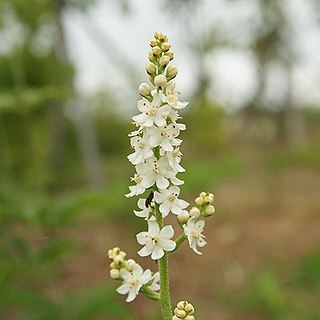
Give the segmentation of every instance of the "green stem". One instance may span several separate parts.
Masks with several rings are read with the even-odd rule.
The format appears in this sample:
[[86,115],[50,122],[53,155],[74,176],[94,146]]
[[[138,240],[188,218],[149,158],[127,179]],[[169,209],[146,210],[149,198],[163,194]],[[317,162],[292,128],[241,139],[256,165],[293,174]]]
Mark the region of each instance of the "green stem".
[[[160,300],[163,318],[163,320],[172,320],[172,309],[170,295],[169,286],[169,282],[168,259],[168,254],[166,251],[164,255],[159,261],[160,284]],[[164,227],[163,226],[163,218],[161,213],[159,210],[159,206],[157,203],[155,206],[155,211],[156,219],[158,223],[160,228]]]
[[176,242],[176,246],[174,250],[172,252],[176,251],[186,239],[188,237],[184,234],[182,234],[174,241]]

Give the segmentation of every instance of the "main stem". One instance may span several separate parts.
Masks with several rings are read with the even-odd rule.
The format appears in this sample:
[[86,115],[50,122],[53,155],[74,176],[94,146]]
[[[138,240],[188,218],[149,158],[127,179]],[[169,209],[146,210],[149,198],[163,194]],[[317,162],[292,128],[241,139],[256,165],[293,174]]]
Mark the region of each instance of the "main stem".
[[[169,281],[168,258],[168,254],[166,251],[164,255],[159,261],[160,284],[160,300],[163,318],[163,320],[172,320],[172,309],[170,296],[169,285]],[[160,228],[164,227],[163,226],[163,220],[161,212],[159,210],[159,205],[155,203],[155,211],[156,219],[158,223]]]

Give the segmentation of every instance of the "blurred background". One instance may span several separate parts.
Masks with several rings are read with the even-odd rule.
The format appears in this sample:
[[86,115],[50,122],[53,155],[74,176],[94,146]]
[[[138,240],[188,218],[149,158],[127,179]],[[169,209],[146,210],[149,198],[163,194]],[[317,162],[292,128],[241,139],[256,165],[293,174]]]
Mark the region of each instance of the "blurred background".
[[231,320],[320,320],[320,270],[320,89],[320,3],[316,0],[201,0],[113,1],[91,0],[0,0],[0,319],[119,319],[160,320],[159,305],[141,295],[130,305],[114,291],[118,284],[109,278],[109,262],[106,258],[106,249],[118,245],[145,268],[158,268],[150,259],[140,259],[136,253],[139,248],[134,235],[145,228],[145,223],[133,215],[137,199],[125,199],[134,169],[125,157],[131,152],[127,135],[132,129],[130,117],[137,113],[138,85],[148,80],[143,68],[147,62],[149,42],[156,30],[167,33],[176,57],[174,61],[179,70],[176,82],[183,99],[191,102],[183,114],[188,130],[182,134],[183,165],[188,171],[180,177],[185,180],[181,195],[191,203],[200,191],[212,191],[216,197],[216,214],[208,220],[205,232],[208,244],[199,258],[185,244],[171,259],[171,290],[173,303],[186,298],[196,306],[198,319]]

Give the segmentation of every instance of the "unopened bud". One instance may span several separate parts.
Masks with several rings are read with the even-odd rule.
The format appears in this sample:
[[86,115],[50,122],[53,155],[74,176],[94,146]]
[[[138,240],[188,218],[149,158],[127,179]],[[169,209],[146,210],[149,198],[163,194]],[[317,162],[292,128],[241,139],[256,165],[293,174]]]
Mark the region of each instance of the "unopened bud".
[[151,62],[155,62],[157,59],[155,55],[154,57],[154,55],[151,51],[148,53],[148,57]]
[[146,83],[141,83],[139,87],[139,92],[141,96],[146,97],[150,96],[151,92],[151,87]]
[[180,318],[180,319],[184,319],[187,314],[186,311],[176,308],[175,307],[174,314]]
[[177,308],[183,310],[185,305],[187,304],[187,301],[180,301],[179,303],[178,301]]
[[156,39],[152,39],[150,42],[150,46],[153,47],[157,46],[158,45],[158,41]]
[[118,279],[120,276],[120,271],[117,269],[111,269],[110,272],[110,277],[113,279]]
[[212,198],[209,196],[205,196],[204,198],[204,202],[209,203],[211,203],[212,202]]
[[164,54],[170,58],[171,61],[174,57],[174,52],[170,51],[169,51]]
[[146,64],[146,71],[149,75],[152,74],[156,73],[156,67],[152,62],[151,64],[150,62]]
[[165,76],[161,75],[157,75],[154,80],[155,86],[163,88],[167,85],[167,78]]
[[167,41],[168,39],[167,35],[161,32],[155,32],[155,33],[154,37],[158,40],[163,41]]
[[183,319],[186,320],[195,320],[195,317],[192,315],[188,315]]
[[161,44],[161,49],[165,52],[167,52],[171,47],[171,45],[167,42],[165,42]]
[[203,198],[201,197],[197,197],[195,200],[196,205],[198,206],[202,206],[204,202]]
[[213,214],[215,211],[215,207],[211,205],[208,205],[205,209],[205,213],[209,216]]
[[200,217],[200,211],[197,207],[193,207],[190,211],[190,216],[198,218]]
[[117,268],[117,265],[113,262],[110,263],[110,268],[112,269]]
[[175,314],[172,318],[172,320],[180,320],[180,318],[178,318]]
[[134,266],[135,266],[136,262],[132,259],[128,259],[126,262],[126,268],[128,271],[132,271]]
[[194,308],[192,304],[188,303],[185,307],[186,308],[184,308],[187,313],[191,315],[194,313]]
[[153,47],[152,47],[151,51],[154,56],[159,56],[161,53],[161,49],[157,46]]
[[203,198],[207,196],[207,193],[205,192],[201,192],[199,196]]
[[169,57],[164,55],[164,57],[163,55],[160,59],[160,65],[163,66],[167,66],[170,61],[170,58]]
[[178,71],[177,67],[173,66],[169,66],[166,73],[166,76],[172,79],[173,78],[177,75]]
[[181,222],[179,223],[183,225],[184,224],[188,222],[186,221],[188,221],[190,217],[188,212],[185,209],[183,212],[178,215],[178,221]]

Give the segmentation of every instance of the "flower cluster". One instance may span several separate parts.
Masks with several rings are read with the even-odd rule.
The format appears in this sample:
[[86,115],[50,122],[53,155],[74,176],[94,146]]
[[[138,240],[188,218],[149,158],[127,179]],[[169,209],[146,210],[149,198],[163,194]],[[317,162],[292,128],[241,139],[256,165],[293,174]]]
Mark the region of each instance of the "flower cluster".
[[156,203],[163,219],[171,212],[176,215],[183,213],[189,204],[185,201],[179,198],[180,190],[179,186],[185,182],[177,178],[177,174],[186,170],[180,165],[181,157],[180,147],[182,140],[178,138],[181,130],[185,130],[186,126],[180,122],[179,110],[186,107],[188,103],[179,101],[179,92],[175,90],[175,84],[173,80],[178,72],[176,67],[168,65],[173,58],[174,54],[170,49],[167,36],[161,33],[156,33],[154,38],[150,43],[149,62],[145,67],[153,87],[143,82],[139,87],[139,92],[142,97],[136,105],[140,113],[132,118],[137,129],[130,133],[130,142],[134,152],[127,157],[135,167],[136,172],[131,179],[136,184],[129,187],[130,193],[126,195],[130,197],[142,194],[149,189],[149,197],[139,199],[138,204],[140,211],[133,211],[138,216],[147,220],[148,230],[137,234],[137,242],[144,246],[138,253],[142,257],[150,255],[152,259],[157,260],[163,257],[165,251],[173,251],[176,245],[175,241],[171,240],[175,233],[171,225],[162,228],[156,220],[155,203]]
[[144,271],[141,266],[132,259],[125,260],[126,253],[122,251],[117,247],[113,248],[108,251],[108,256],[112,261],[110,265],[110,275],[112,279],[118,280],[122,280],[122,285],[118,287],[117,292],[121,294],[128,294],[126,301],[129,302],[133,301],[139,293],[140,290],[146,295],[156,300],[158,299],[158,295],[157,291],[161,290],[160,289],[159,280],[159,273],[152,274],[152,272],[148,269]]
[[215,208],[212,204],[215,196],[211,193],[201,192],[199,196],[195,200],[196,206],[192,207],[189,212],[183,211],[178,217],[179,222],[183,229],[184,233],[188,240],[190,248],[192,248],[195,253],[201,255],[201,252],[196,247],[202,247],[206,244],[205,237],[202,233],[206,222],[202,219],[209,217],[215,212]]
[[[137,204],[139,209],[133,211],[136,216],[144,219],[147,224],[147,231],[139,232],[136,236],[137,241],[142,247],[137,253],[142,257],[150,256],[154,260],[159,260],[159,271],[153,274],[149,269],[143,270],[141,266],[132,259],[126,259],[126,253],[116,247],[108,251],[108,255],[111,260],[110,277],[123,283],[116,289],[118,293],[128,295],[126,301],[131,302],[140,292],[153,300],[160,300],[164,320],[195,320],[193,306],[186,301],[179,301],[173,315],[170,298],[168,270],[168,252],[175,251],[187,238],[191,249],[200,255],[198,247],[202,247],[206,244],[205,237],[202,233],[205,225],[204,219],[212,215],[215,210],[213,203],[214,197],[212,193],[201,192],[195,200],[195,206],[188,211],[189,203],[180,198],[180,186],[185,182],[176,176],[186,170],[180,165],[182,155],[180,148],[182,141],[179,137],[181,131],[187,128],[181,121],[180,110],[186,107],[188,103],[179,100],[180,92],[176,91],[174,79],[178,72],[177,67],[169,65],[174,56],[166,35],[157,31],[150,43],[149,61],[145,67],[151,84],[143,83],[139,86],[139,92],[142,97],[136,105],[140,113],[132,117],[136,129],[129,134],[130,142],[133,152],[128,156],[128,160],[135,166],[135,172],[131,180],[134,184],[128,187],[130,191],[126,197],[141,196]],[[164,224],[165,219],[170,213],[176,216],[182,231],[181,235],[174,240],[174,230],[172,226]]]
[[182,320],[180,319],[189,320],[195,320],[194,313],[195,311],[193,305],[187,301],[180,301],[177,305],[177,306],[174,310],[174,315],[172,318],[172,320]]

